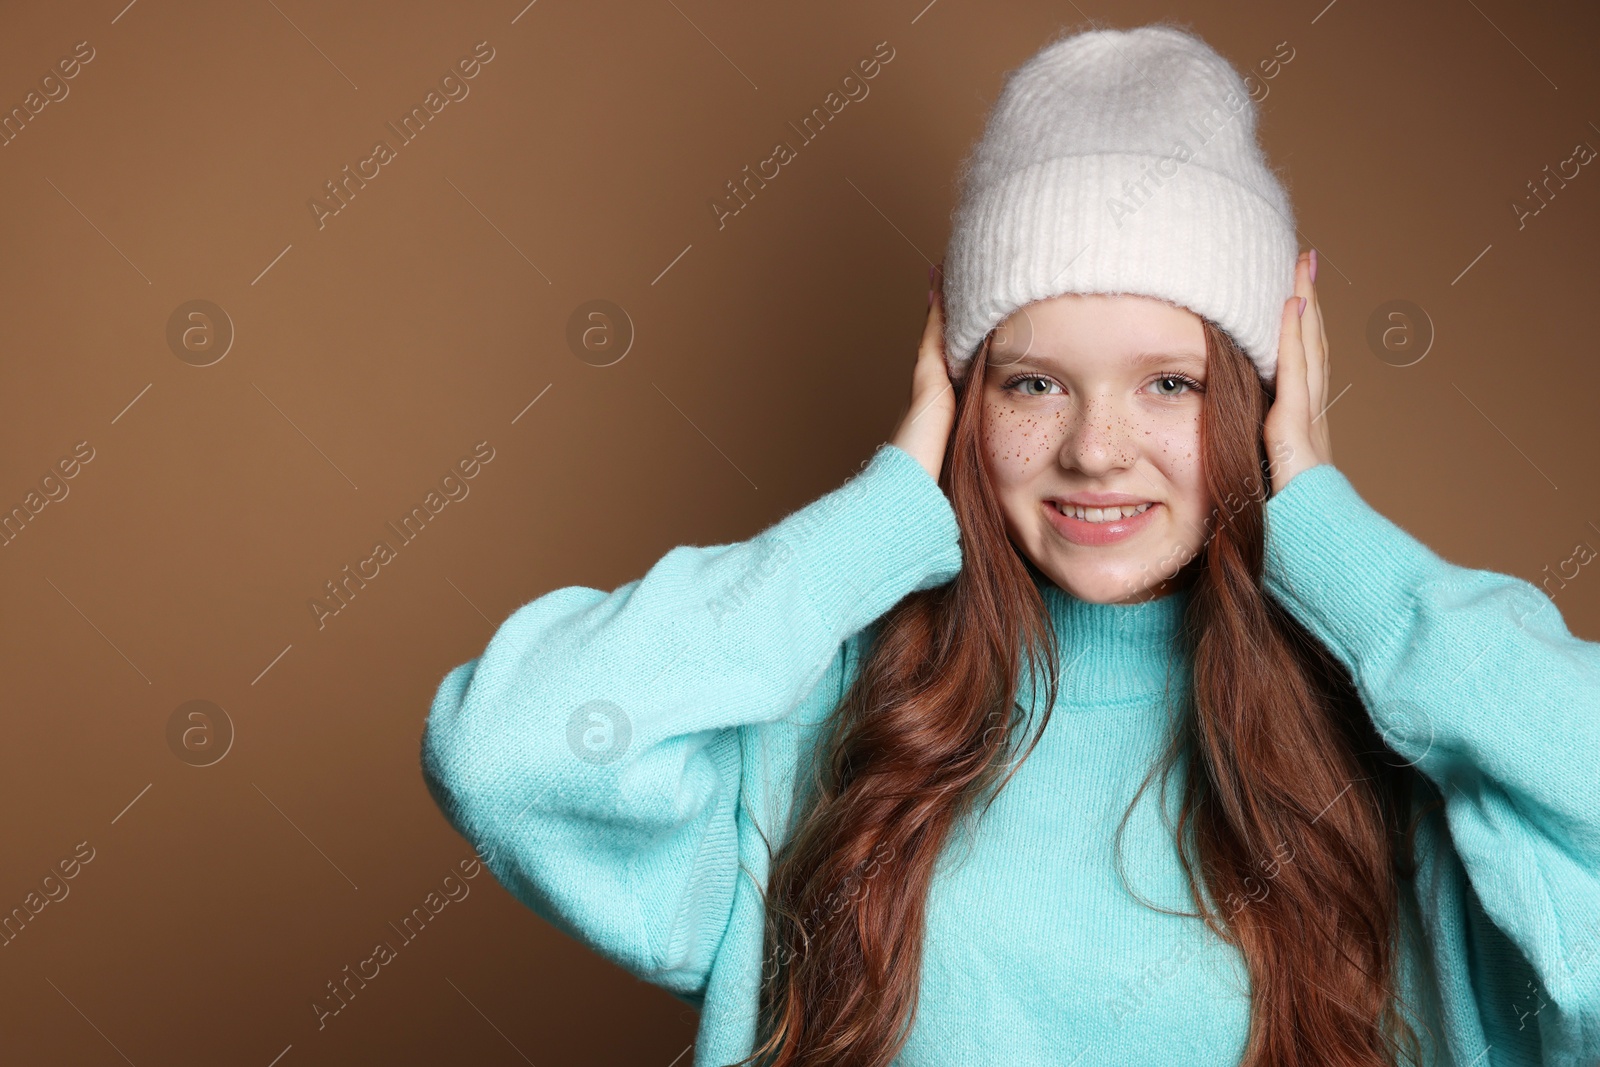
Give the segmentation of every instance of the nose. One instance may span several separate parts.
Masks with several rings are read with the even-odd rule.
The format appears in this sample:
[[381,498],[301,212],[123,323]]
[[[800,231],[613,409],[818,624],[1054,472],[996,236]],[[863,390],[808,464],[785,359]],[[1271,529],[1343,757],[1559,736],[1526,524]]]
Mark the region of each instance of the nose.
[[1059,454],[1060,462],[1064,468],[1078,471],[1090,477],[1097,477],[1133,466],[1137,453],[1137,430],[1127,412],[1121,409],[1110,393],[1089,395],[1072,409]]

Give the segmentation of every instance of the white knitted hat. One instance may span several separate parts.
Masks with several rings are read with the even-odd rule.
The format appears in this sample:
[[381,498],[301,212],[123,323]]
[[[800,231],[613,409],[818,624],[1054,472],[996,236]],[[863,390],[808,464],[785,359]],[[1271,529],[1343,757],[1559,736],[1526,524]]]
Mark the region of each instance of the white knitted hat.
[[1192,33],[1160,22],[1130,30],[1096,29],[1057,38],[1008,75],[981,137],[961,166],[959,198],[944,266],[947,362],[953,378],[962,376],[986,333],[1023,305],[1065,293],[1128,293],[1161,298],[1210,319],[1228,332],[1269,384],[1275,377],[1282,308],[1292,294],[1298,247],[1291,201],[1257,144],[1257,112],[1241,77],[1223,57]]

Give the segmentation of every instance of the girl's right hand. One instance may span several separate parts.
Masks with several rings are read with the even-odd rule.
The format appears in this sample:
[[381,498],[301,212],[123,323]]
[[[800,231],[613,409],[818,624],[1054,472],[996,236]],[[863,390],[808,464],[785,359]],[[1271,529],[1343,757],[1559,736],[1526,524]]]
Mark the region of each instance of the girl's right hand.
[[930,304],[926,323],[914,368],[910,402],[891,441],[917,459],[936,481],[939,477],[949,436],[954,423],[956,409],[954,388],[949,377],[943,341],[944,323],[942,289],[942,268],[933,272]]

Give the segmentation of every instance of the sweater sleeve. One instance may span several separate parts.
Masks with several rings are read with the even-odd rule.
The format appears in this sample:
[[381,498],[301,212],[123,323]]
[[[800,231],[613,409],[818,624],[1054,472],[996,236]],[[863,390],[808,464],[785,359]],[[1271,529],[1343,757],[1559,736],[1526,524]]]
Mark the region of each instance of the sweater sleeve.
[[[1600,1063],[1600,645],[1572,636],[1549,595],[1522,578],[1450,564],[1364,502],[1341,471],[1326,463],[1301,472],[1268,501],[1266,587],[1348,668],[1384,741],[1440,789],[1450,839],[1482,912],[1517,950],[1497,964],[1481,950],[1450,964],[1470,972],[1487,1035],[1537,1027],[1544,1065]],[[1506,958],[1531,968],[1537,987],[1507,997]],[[1455,932],[1482,946],[1481,929]]]
[[433,699],[421,742],[424,780],[451,825],[476,846],[491,872],[524,905],[631,973],[690,1000],[701,994],[731,911],[740,857],[736,818],[742,783],[741,728],[809,716],[804,702],[826,699],[836,686],[818,684],[838,666],[844,643],[911,592],[944,584],[961,570],[956,514],[935,480],[904,449],[884,443],[861,472],[744,543],[673,547],[641,577],[609,592],[583,587],[562,587],[521,606],[497,629],[481,656],[448,672]]

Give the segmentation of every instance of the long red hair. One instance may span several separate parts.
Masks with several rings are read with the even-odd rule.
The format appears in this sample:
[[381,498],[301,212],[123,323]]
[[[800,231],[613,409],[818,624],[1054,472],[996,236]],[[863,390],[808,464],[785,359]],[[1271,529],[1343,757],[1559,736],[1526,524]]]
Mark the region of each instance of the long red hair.
[[[1398,976],[1404,883],[1414,876],[1413,837],[1417,820],[1439,805],[1437,794],[1405,825],[1414,787],[1427,781],[1382,743],[1343,665],[1263,589],[1265,530],[1262,425],[1272,395],[1227,333],[1206,320],[1207,381],[1202,400],[1200,443],[1207,492],[1230,509],[1177,579],[1192,590],[1182,632],[1193,663],[1193,685],[1165,749],[1140,786],[1140,795],[1159,770],[1163,790],[1181,752],[1190,753],[1176,838],[1197,916],[1242,953],[1252,982],[1251,1019],[1243,1067],[1380,1067],[1421,1062],[1420,1045],[1402,1010]],[[886,1067],[903,1046],[915,1016],[929,880],[952,828],[980,801],[992,799],[1043,734],[1056,698],[1059,666],[1053,627],[1029,563],[1010,542],[980,451],[988,339],[957,386],[957,414],[940,479],[961,527],[963,570],[947,585],[910,594],[880,619],[854,681],[819,736],[812,767],[802,768],[793,829],[774,854],[769,885],[758,1048],[736,1067]],[[1033,713],[1016,700],[1023,664],[1046,680],[1042,716],[1025,748],[1020,744]],[[1293,863],[1274,864],[1271,892],[1257,898],[1266,860],[1288,851]],[[1248,898],[1252,906],[1219,909],[1215,902]]]

